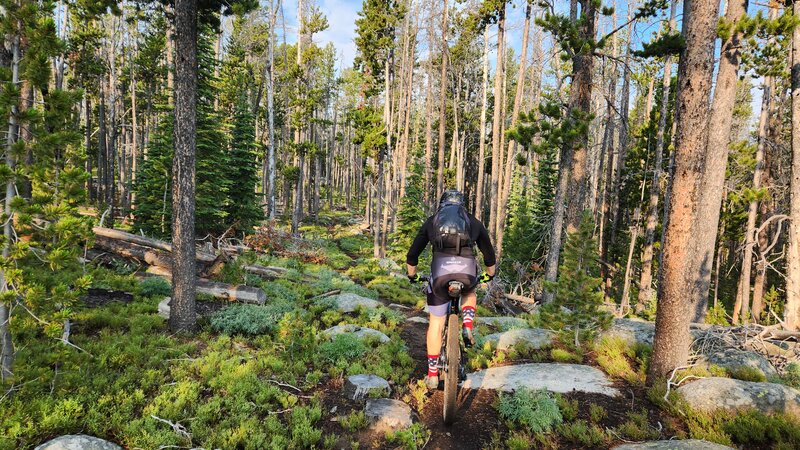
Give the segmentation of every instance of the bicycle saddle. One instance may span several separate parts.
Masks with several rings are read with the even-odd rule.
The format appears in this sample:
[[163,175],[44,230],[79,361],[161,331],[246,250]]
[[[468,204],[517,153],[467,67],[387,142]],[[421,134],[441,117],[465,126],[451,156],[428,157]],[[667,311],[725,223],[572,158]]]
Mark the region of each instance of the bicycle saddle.
[[450,281],[448,284],[448,293],[451,298],[458,298],[461,294],[462,290],[464,287],[463,283],[456,281]]

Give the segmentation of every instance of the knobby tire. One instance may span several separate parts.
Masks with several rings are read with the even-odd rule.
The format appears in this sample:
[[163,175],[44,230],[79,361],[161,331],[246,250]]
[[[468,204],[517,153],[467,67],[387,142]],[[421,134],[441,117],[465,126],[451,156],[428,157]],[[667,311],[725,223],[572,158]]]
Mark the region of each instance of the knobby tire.
[[460,360],[461,355],[459,337],[459,317],[455,314],[450,314],[448,320],[446,342],[446,361],[444,385],[444,392],[443,413],[444,423],[448,425],[453,423],[457,409],[456,401],[458,388]]

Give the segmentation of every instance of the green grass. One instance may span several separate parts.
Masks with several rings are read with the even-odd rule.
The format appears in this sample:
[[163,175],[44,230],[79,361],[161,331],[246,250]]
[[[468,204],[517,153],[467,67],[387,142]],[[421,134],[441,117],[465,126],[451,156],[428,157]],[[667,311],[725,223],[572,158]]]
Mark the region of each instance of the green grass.
[[[215,319],[201,322],[201,329],[193,335],[174,335],[167,330],[166,321],[157,315],[157,305],[163,293],[163,285],[150,282],[143,285],[130,276],[97,269],[96,285],[135,292],[135,301],[129,304],[112,303],[101,308],[80,310],[74,314],[71,341],[86,352],[63,345],[44,335],[39,324],[25,315],[16,315],[11,325],[17,347],[13,396],[0,400],[0,449],[32,448],[49,439],[64,434],[85,433],[114,441],[127,448],[157,448],[163,445],[187,447],[256,449],[269,448],[292,449],[330,447],[335,441],[323,438],[321,424],[326,415],[316,390],[328,377],[371,372],[401,387],[408,381],[414,364],[399,334],[400,317],[386,308],[354,315],[342,315],[308,299],[334,287],[359,291],[359,287],[329,269],[318,269],[316,282],[302,282],[296,275],[260,285],[268,291],[268,306],[236,305],[223,311],[237,312],[226,317],[227,326],[213,325]],[[329,340],[320,334],[331,322],[343,322],[377,328],[390,336],[391,342],[359,341],[350,336]],[[178,434],[170,426],[152,416],[184,426],[189,435]],[[251,321],[257,332],[251,334],[242,322]],[[298,275],[307,268],[301,263],[295,265]],[[292,266],[291,260],[281,260],[284,266]],[[230,323],[242,325],[239,330],[232,329]]]

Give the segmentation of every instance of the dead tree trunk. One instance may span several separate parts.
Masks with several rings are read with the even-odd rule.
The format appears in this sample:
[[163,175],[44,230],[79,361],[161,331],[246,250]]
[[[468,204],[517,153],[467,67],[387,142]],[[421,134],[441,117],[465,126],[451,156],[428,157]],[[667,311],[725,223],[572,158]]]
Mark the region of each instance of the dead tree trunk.
[[[797,330],[800,326],[800,27],[795,27],[792,40],[791,61],[791,90],[792,132],[791,136],[792,158],[790,189],[790,205],[789,210],[790,220],[788,241],[787,266],[786,272],[787,296],[784,314],[784,325],[791,330]],[[793,6],[794,17],[800,17],[800,2],[794,1]]]

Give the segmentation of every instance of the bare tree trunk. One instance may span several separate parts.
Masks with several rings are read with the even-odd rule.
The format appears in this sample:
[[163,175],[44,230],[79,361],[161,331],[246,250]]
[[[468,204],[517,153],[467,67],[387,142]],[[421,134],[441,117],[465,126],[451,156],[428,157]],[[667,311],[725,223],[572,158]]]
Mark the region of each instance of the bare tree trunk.
[[[792,130],[791,137],[792,157],[789,213],[790,217],[789,234],[787,238],[788,245],[786,279],[786,304],[784,310],[784,323],[787,328],[793,330],[800,328],[800,27],[795,27],[792,38],[791,59],[791,92]],[[793,13],[795,17],[800,17],[800,2],[794,1],[793,6]]]
[[482,83],[481,87],[482,93],[479,136],[479,149],[478,164],[477,185],[475,197],[475,206],[474,215],[480,219],[483,217],[483,208],[485,169],[485,157],[486,123],[488,92],[489,49],[489,26],[484,28],[484,41]]
[[[714,96],[711,109],[705,172],[702,182],[701,200],[698,215],[707,219],[708,223],[719,223],[722,194],[727,164],[730,133],[740,59],[741,35],[733,28],[729,38],[722,42],[721,53],[714,91]],[[718,226],[707,226],[698,228],[694,241],[698,248],[697,256],[701,259],[697,288],[692,295],[693,310],[692,321],[702,322],[706,314],[714,251],[717,238]],[[732,25],[737,23],[746,13],[749,0],[728,0],[725,20]]]
[[444,1],[442,28],[442,38],[440,88],[439,129],[438,146],[438,160],[436,197],[439,198],[444,190],[444,163],[446,143],[446,110],[447,88],[447,76],[448,42],[447,38],[448,24],[448,0]]
[[[512,171],[515,160],[516,143],[513,140],[508,142],[508,149],[505,164],[505,172],[503,186],[501,193],[498,199],[498,216],[495,246],[499,255],[502,254],[504,230],[505,223],[507,216],[508,199],[510,195],[512,182]],[[529,1],[526,5],[521,54],[517,77],[517,83],[512,112],[511,123],[512,128],[516,126],[525,85],[525,76],[527,64],[528,42],[532,4]]]
[[[714,45],[719,8],[719,3],[700,0],[685,0],[682,33],[687,45],[680,55],[676,107],[675,166],[673,170],[674,183],[668,205],[669,215],[665,236],[660,277],[653,356],[647,380],[651,385],[677,367],[684,365],[688,359],[691,337],[689,331],[689,305],[687,301],[692,289],[691,282],[696,276],[696,267],[686,263],[694,260],[691,250],[692,239],[700,225],[696,215],[699,201],[699,182],[702,178],[711,84],[714,66]],[[704,225],[717,227],[717,223]]]
[[[664,63],[664,69],[662,81],[662,95],[656,140],[654,168],[651,181],[647,219],[645,231],[645,240],[642,253],[642,269],[640,277],[638,298],[636,308],[637,313],[644,311],[654,294],[653,290],[652,275],[653,249],[655,241],[655,233],[658,217],[658,209],[662,179],[663,155],[666,149],[664,144],[671,84],[671,78],[672,60],[671,56],[666,56]],[[677,0],[671,0],[669,30],[673,30],[675,26],[675,13]]]
[[[753,256],[753,251],[757,238],[755,234],[758,209],[758,200],[754,199],[749,202],[747,221],[744,238],[743,256],[736,300],[732,316],[733,322],[737,324],[740,314],[742,320],[749,320],[750,310],[751,274]],[[762,104],[762,109],[760,114],[758,130],[758,142],[756,154],[756,164],[753,177],[753,190],[757,191],[761,188],[764,166],[769,116],[770,115],[772,90],[774,81],[772,76],[766,76],[764,80]]]
[[275,1],[279,4],[281,0],[274,0],[270,0],[270,23],[268,49],[268,55],[267,98],[267,113],[269,140],[267,159],[268,171],[266,175],[267,185],[266,193],[267,215],[270,220],[275,219],[276,185],[275,128],[274,123],[274,63],[275,29],[277,17],[277,10]]
[[[425,202],[426,210],[432,202],[431,196],[432,176],[432,167],[431,162],[433,153],[432,152],[433,139],[432,130],[432,103],[432,64],[429,56],[428,65],[428,70],[426,84],[425,109],[426,113],[425,136],[425,156],[424,160],[425,170],[425,185],[423,190],[425,198]],[[429,33],[430,38],[433,33]]]
[[497,199],[499,192],[499,177],[501,168],[500,161],[502,149],[501,146],[501,123],[503,119],[502,113],[504,97],[503,87],[505,48],[504,42],[505,26],[505,17],[506,5],[504,0],[503,0],[498,13],[497,61],[496,65],[494,83],[494,104],[492,128],[492,165],[491,182],[489,231],[493,238],[497,222],[497,202],[493,200]]
[[[612,222],[610,233],[610,239],[612,243],[616,240],[616,236],[620,221],[620,192],[622,172],[624,171],[628,151],[630,86],[630,75],[629,64],[631,56],[631,48],[630,43],[632,32],[632,23],[631,19],[633,3],[629,2],[628,20],[630,21],[627,30],[626,52],[623,67],[623,82],[621,94],[620,111],[620,119],[618,131],[618,140],[619,146],[615,166],[614,181],[612,189],[612,199],[610,215]],[[648,94],[648,104],[652,98],[653,86],[653,79],[651,79]],[[650,106],[646,110],[646,114],[650,113]]]
[[[10,305],[0,300],[0,379],[4,380],[13,375],[12,369],[14,358],[14,349],[10,327]],[[9,257],[14,237],[12,226],[12,205],[16,190],[14,178],[10,176],[6,183],[4,210],[6,218],[4,226],[4,238],[2,255],[5,260]],[[19,107],[17,103],[11,105],[8,120],[7,143],[5,159],[6,164],[10,170],[14,170],[16,163],[12,149],[17,140]],[[19,83],[20,39],[19,34],[14,34],[11,38],[11,81],[16,87]],[[16,296],[11,292],[11,286],[6,280],[5,271],[0,269],[0,290],[4,298],[11,299]]]
[[[301,219],[303,207],[303,191],[304,185],[303,180],[305,152],[299,147],[302,142],[302,132],[299,125],[295,128],[294,135],[294,141],[296,150],[298,154],[297,158],[298,164],[298,173],[295,185],[294,200],[294,205],[292,211],[292,219],[291,230],[293,235],[297,235],[299,231],[299,223]],[[302,25],[297,29],[297,44],[296,61],[297,65],[300,69],[300,75],[297,80],[298,85],[297,89],[300,96],[303,91],[302,80],[304,72],[303,67],[302,51],[303,43],[303,29]],[[298,0],[297,11],[298,23],[303,24],[304,17],[303,0]]]
[[196,112],[197,80],[197,2],[190,0],[175,0],[176,44],[175,86],[174,99],[175,110],[173,175],[172,186],[173,193],[172,202],[172,238],[173,244],[172,295],[169,324],[172,332],[191,330],[196,325],[195,298],[196,289],[195,284],[195,196]]

